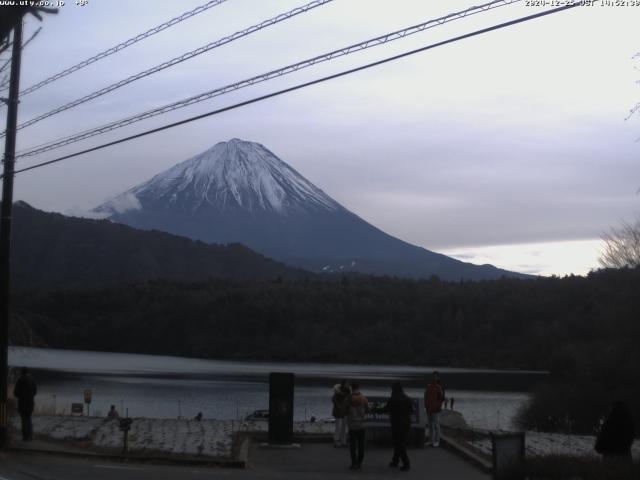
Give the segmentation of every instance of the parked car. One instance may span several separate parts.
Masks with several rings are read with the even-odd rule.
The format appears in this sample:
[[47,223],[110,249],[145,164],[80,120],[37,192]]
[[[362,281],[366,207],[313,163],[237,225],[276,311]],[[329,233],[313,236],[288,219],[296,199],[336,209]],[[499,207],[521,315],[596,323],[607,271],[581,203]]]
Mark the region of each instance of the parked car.
[[245,419],[247,421],[255,421],[268,420],[269,418],[269,410],[255,410],[254,412],[246,416]]

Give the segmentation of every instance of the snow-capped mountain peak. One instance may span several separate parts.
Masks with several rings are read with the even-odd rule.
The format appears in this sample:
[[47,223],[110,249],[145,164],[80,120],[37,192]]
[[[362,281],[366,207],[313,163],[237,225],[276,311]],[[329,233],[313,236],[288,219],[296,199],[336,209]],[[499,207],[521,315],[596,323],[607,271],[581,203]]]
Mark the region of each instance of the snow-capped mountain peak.
[[264,255],[314,272],[339,272],[356,271],[364,273],[418,277],[438,276],[448,280],[496,278],[509,273],[492,267],[467,264],[404,242],[385,233],[340,205],[262,145],[237,139],[221,143],[155,176],[149,180],[121,194],[94,210],[94,214],[144,230],[159,230],[210,243],[230,243],[239,242]]
[[105,213],[124,213],[127,209],[136,210],[145,205],[161,202],[168,206],[188,210],[197,210],[208,207],[218,210],[241,210],[252,212],[264,210],[286,214],[289,210],[310,209],[334,210],[343,209],[340,205],[261,144],[235,138],[225,142],[220,142],[209,149],[155,176],[151,179],[108,201],[96,210]]

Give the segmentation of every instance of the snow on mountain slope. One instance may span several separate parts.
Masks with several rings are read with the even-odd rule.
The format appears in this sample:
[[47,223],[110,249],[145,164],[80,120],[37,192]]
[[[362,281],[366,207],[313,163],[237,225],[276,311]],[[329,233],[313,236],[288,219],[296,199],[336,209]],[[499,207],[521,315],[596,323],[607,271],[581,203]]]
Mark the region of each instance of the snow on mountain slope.
[[110,200],[98,208],[99,212],[108,214],[140,209],[144,205],[165,201],[168,206],[194,211],[208,205],[220,211],[238,209],[247,211],[266,210],[285,214],[290,211],[302,209],[341,210],[341,206],[262,145],[237,139],[221,142],[210,149],[187,160],[155,176],[150,180]]
[[316,272],[345,271],[413,277],[428,277],[435,274],[444,279],[482,279],[514,274],[488,266],[476,266],[409,244],[382,231],[343,207],[260,144],[233,139],[215,145],[210,149],[155,176],[149,180],[117,196],[95,209],[94,213],[139,229],[164,231],[209,243],[241,243],[262,254],[288,264]]

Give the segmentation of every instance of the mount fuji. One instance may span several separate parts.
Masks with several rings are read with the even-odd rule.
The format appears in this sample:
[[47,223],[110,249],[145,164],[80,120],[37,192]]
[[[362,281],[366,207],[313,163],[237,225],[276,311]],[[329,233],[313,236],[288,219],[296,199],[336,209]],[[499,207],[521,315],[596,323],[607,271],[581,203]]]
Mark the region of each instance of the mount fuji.
[[487,265],[472,265],[410,244],[389,235],[363,220],[327,195],[261,144],[233,139],[215,146],[165,171],[100,205],[94,211],[103,217],[141,229],[156,229],[211,243],[242,243],[258,252],[289,264],[315,272],[355,271],[365,273],[418,278],[436,275],[444,280],[489,279],[504,276],[526,276]]

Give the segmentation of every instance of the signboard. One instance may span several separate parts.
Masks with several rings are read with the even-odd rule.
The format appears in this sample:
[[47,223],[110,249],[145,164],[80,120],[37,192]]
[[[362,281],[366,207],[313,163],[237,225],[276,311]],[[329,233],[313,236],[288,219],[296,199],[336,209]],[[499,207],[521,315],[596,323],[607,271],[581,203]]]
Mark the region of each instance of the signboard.
[[71,406],[71,413],[74,414],[78,414],[82,415],[84,410],[84,405],[81,403],[72,403]]
[[291,444],[293,439],[293,415],[294,393],[294,380],[295,378],[293,373],[270,373],[269,380],[269,419],[268,431],[269,443],[283,445]]
[[86,404],[90,404],[91,403],[92,395],[92,390],[88,389],[85,389],[84,392],[84,401]]
[[[379,426],[390,426],[390,420],[388,414],[380,414],[372,412],[366,415],[365,422],[366,426],[374,427]],[[421,404],[420,399],[414,398],[410,398],[413,405],[413,412],[411,416],[411,426],[413,429],[417,427],[424,428],[424,424],[421,420],[422,405]],[[389,397],[367,397],[371,409],[379,408],[383,408],[389,399]]]
[[132,419],[130,418],[122,418],[119,423],[119,427],[121,431],[128,431],[131,429]]

